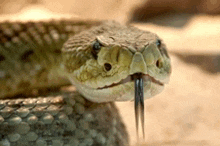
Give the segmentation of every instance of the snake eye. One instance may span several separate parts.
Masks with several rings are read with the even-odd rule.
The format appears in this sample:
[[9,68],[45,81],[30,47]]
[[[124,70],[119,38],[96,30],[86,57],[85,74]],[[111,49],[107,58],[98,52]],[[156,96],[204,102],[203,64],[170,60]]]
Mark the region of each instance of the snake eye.
[[92,53],[95,59],[97,59],[98,56],[96,55],[98,54],[100,50],[102,45],[98,42],[97,41],[93,44],[92,49]]
[[161,45],[161,40],[157,39],[156,44],[159,48]]

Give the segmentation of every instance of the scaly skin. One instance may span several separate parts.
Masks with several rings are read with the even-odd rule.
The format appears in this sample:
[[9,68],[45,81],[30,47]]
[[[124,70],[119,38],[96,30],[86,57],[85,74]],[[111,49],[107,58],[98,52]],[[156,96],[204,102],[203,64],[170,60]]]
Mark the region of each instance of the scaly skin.
[[[116,122],[123,125],[112,103],[100,103],[98,102],[121,101],[133,100],[134,96],[134,88],[133,75],[141,72],[144,76],[144,92],[145,98],[149,98],[161,92],[164,86],[164,84],[168,82],[170,74],[170,61],[166,51],[164,43],[159,39],[157,35],[131,27],[123,26],[115,22],[83,21],[66,21],[15,23],[6,22],[0,24],[0,95],[1,101],[0,114],[1,140],[0,145],[50,145],[53,143],[59,145],[78,145],[127,145],[128,139],[125,128],[113,128],[111,119],[115,119]],[[50,105],[50,101],[55,102],[57,98],[50,98],[50,93],[47,93],[43,101],[46,107],[39,107],[35,105],[41,101],[40,94],[36,94],[34,99],[30,99],[33,95],[33,89],[44,89],[54,87],[59,87],[70,84],[69,80],[75,85],[78,90],[84,97],[80,97],[80,101],[87,99],[98,104],[87,101],[78,104],[76,99],[69,94],[64,98],[60,92],[61,97],[69,102],[60,102],[58,107],[52,106],[57,114],[46,111]],[[98,122],[88,121],[82,118],[82,112],[94,112],[94,115],[100,115]],[[59,118],[61,113],[66,118],[68,122],[63,124],[64,128],[61,133],[57,130],[53,131],[55,122],[63,123]],[[28,120],[29,116],[33,116],[39,123],[47,125],[45,130],[40,130],[35,126],[31,125]],[[26,108],[23,101],[34,102],[34,108]],[[92,137],[89,130],[94,130],[100,132],[96,136]],[[109,114],[102,111],[106,108],[114,114]],[[84,123],[88,129],[84,129],[81,123]],[[104,128],[96,125],[109,125]],[[26,129],[26,131],[20,130],[19,127]],[[63,46],[68,37],[70,38]],[[68,107],[66,109],[60,107]],[[20,113],[24,109],[24,113]],[[73,125],[77,125],[75,129]]]
[[0,100],[0,146],[45,146],[49,145],[60,146],[79,146],[83,145],[88,146],[94,145],[117,146],[124,146],[128,145],[128,136],[124,125],[121,121],[118,111],[113,103],[105,103],[99,104],[90,102],[83,97],[78,93],[69,92],[59,92],[47,93],[47,96],[25,98],[19,97],[19,99],[6,99]]
[[101,22],[97,21],[81,20],[69,20],[57,21],[54,20],[46,22],[47,21],[33,22],[12,22],[14,23],[6,22],[0,23],[0,90],[0,98],[4,98],[18,94],[26,94],[33,89],[39,88],[43,88],[59,86],[70,84],[68,80],[61,75],[57,74],[57,66],[61,61],[61,49],[64,42],[68,39],[70,35],[74,35],[95,25],[99,25]]

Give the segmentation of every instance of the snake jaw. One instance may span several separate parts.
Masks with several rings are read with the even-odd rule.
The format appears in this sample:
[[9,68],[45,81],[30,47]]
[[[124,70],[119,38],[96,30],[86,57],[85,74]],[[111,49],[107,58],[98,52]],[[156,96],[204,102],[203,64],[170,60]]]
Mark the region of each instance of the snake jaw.
[[164,83],[156,79],[148,74],[143,74],[143,79],[146,80],[149,78],[151,81],[161,86],[164,86]]
[[[124,84],[129,82],[133,82],[137,73],[127,76],[125,79],[123,79],[116,83],[113,83],[109,85],[107,85],[103,87],[99,87],[97,88],[98,90],[110,88],[117,86],[121,84]],[[157,80],[153,77],[148,74],[142,74],[143,79],[144,81],[146,80],[150,80],[150,81],[155,83],[161,86],[164,86],[164,83],[158,80]]]
[[135,96],[134,100],[135,106],[135,110],[136,128],[136,132],[138,138],[139,136],[139,129],[138,131],[139,123],[139,119],[141,120],[142,132],[143,138],[145,138],[144,125],[144,81],[149,81],[149,80],[154,83],[160,86],[164,86],[164,83],[161,82],[148,74],[139,73],[135,73],[135,74],[130,75],[118,82],[107,86],[107,85],[103,87],[99,88],[97,88],[98,90],[114,88],[114,87],[125,84],[129,82],[134,82]]
[[116,83],[113,83],[109,85],[107,85],[103,87],[99,87],[96,89],[99,89],[97,90],[110,88],[121,84],[124,84],[131,81],[132,80],[132,76],[130,75],[128,76],[124,79],[123,79]]

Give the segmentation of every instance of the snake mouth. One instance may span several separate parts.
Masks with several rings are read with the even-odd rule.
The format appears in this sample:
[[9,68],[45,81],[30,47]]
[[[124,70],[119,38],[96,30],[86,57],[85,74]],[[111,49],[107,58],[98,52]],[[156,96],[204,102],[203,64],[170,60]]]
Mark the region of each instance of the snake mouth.
[[[107,85],[103,87],[99,87],[96,89],[105,89],[117,86],[123,84],[130,82],[134,82],[134,79],[137,73],[127,76],[125,79],[123,79],[117,83],[112,83],[114,84]],[[163,83],[158,80],[157,80],[153,77],[148,74],[142,74],[143,80],[151,80],[151,82],[153,82],[161,86],[165,85],[163,84],[165,83]]]

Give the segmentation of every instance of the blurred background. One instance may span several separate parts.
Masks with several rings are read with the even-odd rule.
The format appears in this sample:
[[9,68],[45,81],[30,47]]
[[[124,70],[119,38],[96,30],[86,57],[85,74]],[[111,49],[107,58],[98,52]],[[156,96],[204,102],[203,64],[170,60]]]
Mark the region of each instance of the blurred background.
[[[95,0],[91,1],[85,0],[15,0],[0,0],[0,21],[8,20],[37,19],[45,19],[59,17],[84,17],[102,19],[113,19],[123,23],[129,23],[141,29],[151,31],[156,33],[166,42],[172,62],[172,74],[170,82],[162,93],[151,99],[145,101],[145,130],[146,138],[142,145],[151,146],[220,146],[220,14],[220,0],[110,0]],[[118,102],[117,104],[130,136],[130,141],[131,145],[136,145],[136,134],[133,102]]]

